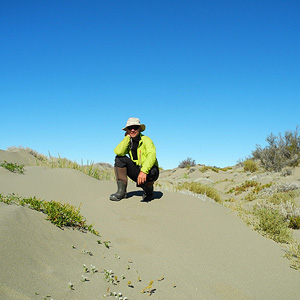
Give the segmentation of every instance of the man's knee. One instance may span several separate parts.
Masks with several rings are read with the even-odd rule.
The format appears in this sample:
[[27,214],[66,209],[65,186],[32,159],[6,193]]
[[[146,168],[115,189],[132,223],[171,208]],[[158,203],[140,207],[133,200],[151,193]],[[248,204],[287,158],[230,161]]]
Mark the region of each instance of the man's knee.
[[118,167],[126,167],[128,163],[128,160],[131,160],[126,156],[116,156],[115,159],[115,165],[113,166]]
[[158,179],[159,175],[159,168],[157,166],[153,166],[149,173],[147,177],[147,180],[148,182],[155,181]]

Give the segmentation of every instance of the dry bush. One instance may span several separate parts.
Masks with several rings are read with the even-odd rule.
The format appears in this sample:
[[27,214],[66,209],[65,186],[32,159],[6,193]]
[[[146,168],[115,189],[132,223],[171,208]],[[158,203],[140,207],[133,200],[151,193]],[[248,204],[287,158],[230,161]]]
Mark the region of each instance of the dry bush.
[[275,136],[271,133],[266,139],[268,144],[264,149],[259,145],[257,145],[255,150],[252,153],[253,157],[261,162],[264,168],[269,171],[281,171],[285,167],[294,167],[299,165],[300,161],[300,142],[299,129],[297,126],[294,132],[290,131],[286,131],[284,135]]
[[192,167],[196,165],[195,160],[191,159],[193,158],[188,157],[188,158],[184,160],[181,162],[180,163],[178,166],[180,168],[187,168],[185,167],[189,168]]

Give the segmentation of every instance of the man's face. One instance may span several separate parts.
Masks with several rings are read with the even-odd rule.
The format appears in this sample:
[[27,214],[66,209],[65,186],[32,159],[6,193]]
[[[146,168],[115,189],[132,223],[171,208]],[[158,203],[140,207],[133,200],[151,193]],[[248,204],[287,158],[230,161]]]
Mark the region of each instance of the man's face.
[[127,132],[130,137],[133,138],[139,135],[140,131],[140,126],[136,125],[132,125],[134,126],[128,126],[127,128]]

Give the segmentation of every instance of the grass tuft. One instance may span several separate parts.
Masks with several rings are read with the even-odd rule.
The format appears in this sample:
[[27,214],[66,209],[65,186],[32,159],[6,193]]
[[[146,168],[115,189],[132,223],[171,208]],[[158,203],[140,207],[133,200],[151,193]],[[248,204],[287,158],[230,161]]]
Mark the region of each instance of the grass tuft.
[[222,202],[221,197],[218,192],[214,188],[207,186],[204,185],[200,183],[190,182],[185,182],[185,183],[178,185],[177,188],[179,190],[187,190],[197,194],[204,194],[208,197],[216,201],[217,202]]

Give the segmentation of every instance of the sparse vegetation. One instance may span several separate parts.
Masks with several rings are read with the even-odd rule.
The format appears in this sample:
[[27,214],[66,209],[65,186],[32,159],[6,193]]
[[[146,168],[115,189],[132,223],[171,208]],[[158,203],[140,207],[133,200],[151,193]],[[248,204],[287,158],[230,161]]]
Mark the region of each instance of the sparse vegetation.
[[[113,172],[111,172],[99,169],[99,167],[92,162],[89,162],[85,165],[81,164],[81,165],[66,158],[61,158],[58,153],[58,158],[52,157],[49,152],[49,159],[48,157],[33,150],[29,148],[20,148],[20,149],[30,154],[36,158],[36,164],[39,166],[44,166],[52,168],[68,168],[77,170],[87,175],[100,180],[109,180],[113,178]],[[12,150],[16,149],[12,147],[7,150]]]
[[291,268],[296,269],[294,270],[299,270],[300,268],[300,241],[292,241],[289,245],[289,249],[287,250],[285,255],[291,262]]
[[198,170],[203,173],[209,170],[211,170],[217,173],[219,173],[219,169],[215,167],[207,166],[204,166]]
[[294,132],[290,131],[286,131],[284,135],[275,136],[271,133],[266,139],[268,144],[264,149],[259,145],[257,145],[255,150],[252,153],[253,157],[259,160],[265,169],[269,171],[280,171],[286,167],[294,167],[299,165],[300,161],[300,143],[299,128],[298,126]]
[[98,232],[94,229],[92,225],[87,225],[86,220],[80,213],[80,208],[77,208],[67,203],[65,204],[55,201],[47,201],[38,199],[34,197],[25,198],[17,196],[14,194],[10,194],[6,196],[0,194],[0,202],[8,204],[14,204],[18,205],[27,206],[34,210],[40,211],[47,215],[47,219],[52,223],[61,228],[66,227],[70,227],[78,229],[84,231],[88,231],[94,234],[98,235]]
[[181,168],[188,168],[192,167],[196,165],[195,160],[191,159],[193,158],[188,157],[188,158],[179,163],[178,167]]
[[17,173],[24,174],[24,165],[19,165],[15,163],[12,163],[4,161],[5,162],[0,163],[0,166],[12,172]]
[[187,190],[197,194],[203,194],[217,202],[222,202],[221,197],[217,191],[217,190],[211,187],[204,185],[200,183],[192,182],[186,182],[182,184],[177,186],[178,190]]
[[217,173],[219,173],[219,171],[223,171],[225,172],[229,170],[232,170],[232,167],[221,168],[209,166],[204,166],[200,168],[199,171],[203,173],[209,170],[211,170]]
[[230,189],[227,193],[227,194],[231,193],[235,193],[233,194],[238,195],[247,190],[250,188],[255,187],[256,187],[260,184],[256,181],[246,181],[240,185]]
[[295,198],[296,197],[300,194],[299,190],[290,190],[292,191],[282,192],[278,192],[273,194],[267,198],[268,202],[272,203],[276,205],[279,205],[280,203],[293,202]]

